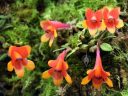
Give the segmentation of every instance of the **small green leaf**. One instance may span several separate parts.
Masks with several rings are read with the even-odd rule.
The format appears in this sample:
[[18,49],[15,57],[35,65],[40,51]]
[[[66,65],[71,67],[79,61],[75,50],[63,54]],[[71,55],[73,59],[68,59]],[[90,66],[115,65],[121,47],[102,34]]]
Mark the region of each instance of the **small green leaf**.
[[5,53],[0,56],[0,61],[5,59],[7,57],[7,53]]
[[88,45],[86,44],[81,44],[83,45],[79,48],[83,49],[87,49],[88,47]]
[[97,47],[97,45],[95,45],[89,48],[89,52],[95,52],[95,51]]
[[83,28],[82,23],[82,21],[79,22],[75,25],[79,28]]
[[73,50],[69,53],[68,54],[66,58],[67,58],[74,53],[79,49],[79,47],[75,47],[77,48],[71,49]]
[[102,43],[100,46],[100,48],[104,51],[112,51],[113,49],[111,45],[107,43]]
[[128,26],[128,23],[125,23],[126,26]]

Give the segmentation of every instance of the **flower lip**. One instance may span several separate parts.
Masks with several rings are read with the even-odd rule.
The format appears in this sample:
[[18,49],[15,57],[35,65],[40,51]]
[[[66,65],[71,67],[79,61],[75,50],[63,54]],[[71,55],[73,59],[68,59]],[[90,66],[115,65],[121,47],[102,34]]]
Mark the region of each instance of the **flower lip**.
[[103,16],[104,22],[108,31],[111,33],[115,33],[117,27],[117,29],[118,29],[123,27],[124,25],[123,21],[119,18],[120,12],[120,8],[119,7],[111,9],[106,7],[104,8],[103,9]]
[[56,60],[50,60],[49,59],[48,64],[51,68],[48,70],[44,72],[43,71],[42,77],[48,79],[46,78],[52,77],[53,79],[53,81],[56,86],[61,86],[59,85],[63,82],[62,81],[64,77],[68,83],[71,84],[72,82],[71,78],[68,74],[67,71],[68,67],[68,63],[65,61],[64,60],[65,57],[67,53],[70,49],[68,48],[69,49],[65,50],[61,53],[59,55]]
[[92,22],[97,22],[97,20],[95,16],[94,15],[91,19]]
[[16,60],[23,60],[23,58],[16,58]]
[[104,78],[100,77],[102,76],[97,77],[99,76],[95,76],[94,78],[99,80]]
[[[51,47],[53,43],[55,37],[56,39],[57,35],[57,30],[62,29],[70,28],[70,25],[68,24],[62,23],[57,21],[43,20],[45,21],[41,21],[40,24],[41,28],[45,31],[45,34],[41,37],[41,41],[44,42],[50,41],[49,42],[49,46]],[[46,37],[46,35],[47,35],[47,36]]]
[[108,23],[112,23],[111,24],[115,23],[115,20],[113,19],[108,19]]
[[110,16],[108,18],[108,22],[110,22],[111,23],[115,21],[114,17]]
[[112,81],[107,77],[110,76],[110,73],[107,72],[103,69],[102,62],[100,54],[99,44],[97,42],[97,44],[96,59],[94,69],[90,70],[87,71],[88,76],[87,76],[84,78],[83,79],[81,83],[82,85],[86,85],[88,83],[92,80],[92,81],[94,88],[99,89],[101,87],[102,83],[105,83],[103,82],[108,83],[106,84],[110,87],[113,87],[113,85]]
[[8,64],[7,67],[8,65],[7,69],[8,71],[12,71],[15,70],[16,75],[20,78],[24,76],[24,67],[25,67],[29,70],[33,70],[35,67],[34,63],[32,61],[28,60],[27,59],[27,58],[31,51],[31,47],[28,45],[26,45],[24,46],[19,47],[15,46],[10,46],[9,48],[8,55],[10,56],[11,60]]
[[54,35],[54,31],[52,30],[46,30],[45,33],[46,31],[47,35],[52,36]]
[[113,16],[109,16],[108,19],[114,19],[114,17]]
[[56,69],[53,71],[58,72],[62,72],[62,70],[58,70]]
[[101,27],[102,21],[101,23],[102,19],[102,11],[101,10],[93,11],[93,10],[89,8],[85,11],[87,12],[85,14],[86,20],[84,20],[83,27],[89,30],[90,35],[93,36],[94,36]]
[[91,20],[92,23],[97,23],[97,20]]

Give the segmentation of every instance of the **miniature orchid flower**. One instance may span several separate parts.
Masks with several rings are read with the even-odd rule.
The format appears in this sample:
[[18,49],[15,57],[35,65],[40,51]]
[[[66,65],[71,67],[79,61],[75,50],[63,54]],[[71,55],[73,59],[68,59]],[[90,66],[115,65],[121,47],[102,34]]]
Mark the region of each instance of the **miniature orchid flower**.
[[68,28],[71,26],[68,24],[66,24],[56,21],[44,20],[46,21],[41,21],[40,24],[41,28],[44,29],[45,33],[41,38],[42,43],[43,42],[47,42],[49,39],[49,46],[51,47],[54,40],[55,37],[56,39],[57,35],[57,31],[55,30]]
[[89,7],[86,11],[85,16],[86,16],[86,20],[84,20],[83,25],[84,28],[88,28],[90,35],[93,35],[91,36],[95,35],[98,29],[101,29],[102,21],[101,23],[102,19],[102,12],[103,11],[99,10],[95,12],[91,9]]
[[100,55],[100,51],[98,47],[97,46],[96,60],[94,69],[91,69],[87,71],[88,76],[87,76],[84,78],[83,79],[81,83],[82,85],[86,85],[88,83],[92,80],[92,81],[94,88],[99,89],[101,87],[102,83],[105,83],[103,82],[108,83],[106,84],[110,87],[113,87],[113,85],[112,81],[107,77],[110,76],[110,73],[105,71],[104,70],[102,66],[102,61]]
[[53,79],[53,81],[56,86],[60,86],[62,82],[63,78],[63,76],[70,85],[72,82],[71,78],[68,74],[67,72],[68,68],[68,66],[67,62],[64,61],[65,55],[66,55],[68,50],[64,50],[57,58],[56,60],[50,60],[49,59],[48,64],[51,68],[48,70],[42,73],[42,78],[46,79],[50,77],[54,78]]
[[19,78],[23,77],[24,75],[24,67],[25,67],[29,70],[33,70],[35,67],[34,62],[30,60],[27,60],[28,55],[30,54],[31,48],[31,47],[27,45],[25,46],[18,47],[14,46],[10,46],[9,49],[8,54],[11,58],[11,60],[8,64],[7,66],[7,70],[11,72],[11,70],[12,72],[14,68],[15,72]]
[[114,33],[116,28],[120,28],[124,26],[124,25],[123,21],[119,18],[120,12],[120,8],[117,8],[109,9],[106,7],[104,7],[103,10],[103,14],[104,22],[107,28],[110,33]]

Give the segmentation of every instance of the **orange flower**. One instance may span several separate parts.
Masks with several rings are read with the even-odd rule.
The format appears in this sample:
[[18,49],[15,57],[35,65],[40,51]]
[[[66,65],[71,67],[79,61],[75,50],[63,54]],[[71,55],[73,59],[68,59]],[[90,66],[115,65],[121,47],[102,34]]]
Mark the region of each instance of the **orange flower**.
[[34,63],[32,62],[34,61],[27,60],[28,55],[30,54],[31,48],[30,46],[26,45],[27,46],[18,47],[14,46],[10,46],[9,49],[8,54],[11,58],[11,61],[9,62],[7,66],[7,70],[11,72],[12,70],[13,72],[13,68],[14,69],[18,77],[20,78],[24,76],[24,67],[25,67],[29,70],[33,70],[35,67]]
[[84,20],[83,25],[84,28],[88,28],[89,32],[91,35],[95,35],[95,33],[96,33],[99,28],[100,30],[101,24],[102,26],[101,20],[102,22],[102,12],[103,11],[99,10],[95,12],[91,10],[93,9],[88,8],[86,11],[85,16],[86,16],[86,20]]
[[46,79],[50,77],[54,78],[53,79],[53,81],[56,86],[60,86],[61,82],[62,84],[63,76],[70,85],[72,82],[71,78],[68,74],[67,72],[68,68],[68,66],[67,62],[64,61],[65,55],[66,55],[68,50],[64,50],[57,58],[56,60],[50,60],[49,59],[48,64],[51,68],[48,70],[42,73],[42,78]]
[[111,10],[106,7],[104,7],[103,10],[103,14],[104,22],[109,32],[114,33],[116,28],[120,28],[124,26],[124,23],[123,22],[119,17],[120,12],[120,8],[115,8],[111,9]]
[[110,76],[110,73],[105,71],[104,70],[102,66],[102,61],[100,55],[100,51],[98,47],[97,48],[97,52],[95,65],[94,69],[91,69],[87,71],[88,76],[87,76],[84,78],[83,79],[81,83],[82,85],[86,85],[88,83],[92,80],[92,81],[94,88],[99,89],[101,87],[102,83],[105,83],[103,82],[108,83],[106,84],[110,87],[113,87],[113,85],[112,81],[107,77]]
[[46,21],[41,21],[40,24],[41,28],[43,28],[44,29],[46,33],[41,37],[41,41],[44,42],[48,42],[46,41],[50,40],[49,43],[50,48],[53,42],[55,37],[56,39],[57,36],[57,34],[56,30],[59,29],[68,28],[71,26],[68,24],[66,24],[56,21],[44,20]]

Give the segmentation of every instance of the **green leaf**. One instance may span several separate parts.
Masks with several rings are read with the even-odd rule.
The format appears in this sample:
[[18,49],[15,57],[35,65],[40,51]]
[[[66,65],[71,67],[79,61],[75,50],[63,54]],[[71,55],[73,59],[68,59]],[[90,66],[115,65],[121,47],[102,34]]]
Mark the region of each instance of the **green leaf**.
[[128,26],[128,23],[125,23],[126,26]]
[[76,27],[81,28],[83,28],[82,23],[84,21],[81,21],[77,23],[76,26]]
[[0,56],[0,61],[5,59],[7,57],[7,53],[5,53]]
[[100,46],[100,48],[104,51],[112,51],[113,49],[111,45],[107,43],[102,43]]
[[87,49],[88,47],[88,45],[86,44],[82,44],[81,49]]
[[77,48],[71,49],[73,50],[69,53],[68,54],[66,58],[67,58],[74,53],[79,49],[79,47],[75,47]]

